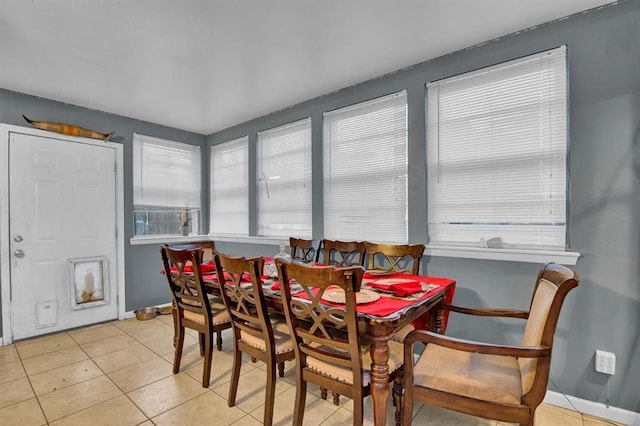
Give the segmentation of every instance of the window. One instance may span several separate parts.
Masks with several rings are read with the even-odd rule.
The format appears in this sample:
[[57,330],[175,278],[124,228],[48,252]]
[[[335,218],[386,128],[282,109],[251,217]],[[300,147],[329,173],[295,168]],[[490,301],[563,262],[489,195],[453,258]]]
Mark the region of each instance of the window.
[[311,119],[305,119],[300,121],[258,133],[257,148],[258,152],[258,234],[262,236],[290,237],[288,236],[311,237],[312,231],[312,216],[311,201],[312,197],[311,172]]
[[324,120],[324,238],[347,240],[367,240],[392,243],[404,243],[408,242],[407,227],[407,106],[406,91],[325,113]]
[[430,245],[441,245],[550,250],[566,250],[567,159],[567,99],[566,50],[564,46],[556,49],[428,84],[428,159],[428,229]]
[[198,231],[201,193],[201,168],[200,147],[138,134],[133,135],[133,159],[134,235],[158,235],[185,234]]
[[211,173],[210,230],[212,234],[225,234],[248,235],[248,144],[248,137],[246,136],[232,141],[216,145],[211,148],[210,167]]

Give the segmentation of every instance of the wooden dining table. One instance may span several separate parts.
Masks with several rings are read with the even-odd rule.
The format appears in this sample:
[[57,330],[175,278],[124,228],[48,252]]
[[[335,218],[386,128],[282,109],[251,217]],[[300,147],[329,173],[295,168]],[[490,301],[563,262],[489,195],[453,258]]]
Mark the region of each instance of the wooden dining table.
[[[377,301],[357,305],[358,319],[363,326],[363,340],[370,341],[371,371],[371,395],[373,403],[374,425],[379,426],[385,425],[389,398],[389,341],[402,329],[411,323],[416,327],[444,334],[446,328],[448,312],[440,308],[443,303],[448,303],[452,301],[456,283],[453,279],[440,277],[422,276],[395,273],[384,277],[385,279],[399,278],[421,282],[426,290],[403,297],[384,292]],[[270,290],[269,281],[265,280],[264,292],[270,309],[281,312],[283,307],[280,292]],[[219,295],[220,291],[215,273],[204,273],[203,278],[208,291],[212,294]],[[380,281],[382,276],[365,273],[362,283],[363,288],[374,290],[369,284]],[[396,409],[395,422],[399,425],[401,410],[401,400],[395,401]]]

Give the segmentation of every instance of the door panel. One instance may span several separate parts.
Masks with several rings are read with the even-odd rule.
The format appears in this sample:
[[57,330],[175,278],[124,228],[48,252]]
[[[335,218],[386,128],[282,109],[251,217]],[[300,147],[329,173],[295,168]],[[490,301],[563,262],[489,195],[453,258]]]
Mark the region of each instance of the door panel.
[[[19,339],[117,318],[116,253],[116,151],[111,147],[38,136],[12,133],[9,142],[9,205],[11,266],[11,297],[13,320],[13,339]],[[73,265],[88,259],[104,258],[105,275],[104,289],[108,300],[90,304],[78,303],[77,294],[84,284],[74,277]],[[19,258],[17,250],[22,250],[23,256]]]

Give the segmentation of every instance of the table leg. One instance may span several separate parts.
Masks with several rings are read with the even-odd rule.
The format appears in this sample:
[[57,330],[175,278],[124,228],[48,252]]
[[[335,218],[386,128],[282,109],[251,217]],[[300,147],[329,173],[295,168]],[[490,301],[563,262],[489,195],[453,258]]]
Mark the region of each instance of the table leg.
[[379,426],[385,425],[386,421],[387,404],[389,395],[389,369],[388,365],[389,355],[389,348],[387,339],[375,339],[372,343],[370,349],[370,353],[372,361],[371,372],[371,395],[373,403],[374,425]]

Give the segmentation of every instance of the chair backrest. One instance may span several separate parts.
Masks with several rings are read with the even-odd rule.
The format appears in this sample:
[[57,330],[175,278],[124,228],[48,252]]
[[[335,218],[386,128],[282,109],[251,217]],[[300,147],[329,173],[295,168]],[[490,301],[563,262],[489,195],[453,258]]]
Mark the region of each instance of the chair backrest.
[[[419,274],[420,261],[424,252],[425,248],[424,244],[408,245],[399,245],[365,242],[365,246],[367,255],[367,269],[373,270],[376,269],[382,269],[392,271],[405,272],[409,272],[415,275]],[[383,260],[376,265],[376,259]]]
[[203,241],[185,242],[165,244],[166,247],[169,247],[175,250],[190,250],[203,249],[203,263],[210,261],[212,261],[216,252],[215,243],[214,241],[206,240],[208,241]]
[[356,242],[354,241],[348,242],[324,239],[322,245],[324,253],[323,262],[325,265],[346,266],[364,266],[365,256],[365,246],[364,242]]
[[206,293],[201,271],[200,266],[202,262],[203,249],[187,250],[178,250],[163,246],[161,249],[161,256],[163,261],[164,269],[174,301],[179,313],[183,310],[190,311],[204,316],[207,325],[211,320],[211,307]]
[[233,326],[238,332],[247,333],[265,341],[267,352],[274,346],[274,337],[264,297],[261,278],[264,262],[264,258],[255,258],[233,257],[217,253],[215,257],[216,270],[224,303],[230,315]]
[[[296,342],[294,346],[296,359],[304,370],[307,365],[307,357],[312,357],[327,364],[341,366],[356,372],[362,372],[362,361],[355,306],[355,292],[359,291],[364,270],[361,266],[337,269],[331,266],[318,266],[312,267],[304,265],[284,262],[277,258],[276,265],[281,285],[284,310],[289,327]],[[331,306],[322,299],[327,291],[336,291],[337,288],[344,290],[345,304],[338,307]],[[290,280],[294,280],[301,286],[307,298],[291,297]],[[354,374],[353,383],[355,387],[362,386],[362,374]]]
[[[542,345],[552,348],[556,326],[562,305],[568,292],[579,284],[579,278],[575,272],[561,265],[550,263],[541,269],[537,278],[532,298],[522,343],[523,346],[531,346]],[[521,373],[523,398],[527,398],[526,393],[531,393],[531,398],[542,399],[547,387],[551,357],[538,359],[532,358],[518,358]]]
[[302,239],[290,237],[289,241],[290,245],[292,261],[298,261],[308,263],[317,262],[321,244],[321,240],[310,239]]

